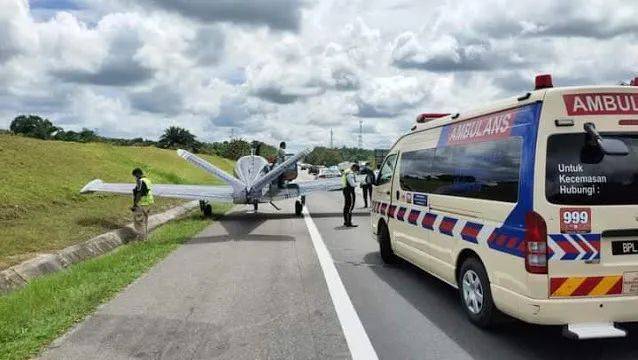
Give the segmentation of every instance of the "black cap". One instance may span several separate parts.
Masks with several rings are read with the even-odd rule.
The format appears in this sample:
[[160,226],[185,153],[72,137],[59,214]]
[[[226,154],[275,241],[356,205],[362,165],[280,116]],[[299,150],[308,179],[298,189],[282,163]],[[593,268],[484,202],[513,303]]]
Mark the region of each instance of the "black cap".
[[143,172],[141,168],[135,168],[134,170],[133,168],[132,174],[133,176],[140,177],[143,175]]

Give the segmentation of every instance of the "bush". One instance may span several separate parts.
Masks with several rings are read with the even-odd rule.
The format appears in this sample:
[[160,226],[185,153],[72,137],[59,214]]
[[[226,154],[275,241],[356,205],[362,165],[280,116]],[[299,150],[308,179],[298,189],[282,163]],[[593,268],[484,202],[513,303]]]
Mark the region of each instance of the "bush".
[[84,143],[89,142],[96,142],[99,138],[95,132],[84,128],[81,132],[70,131],[66,131],[62,130],[58,131],[54,137],[55,140],[67,141],[82,142]]
[[25,136],[47,140],[47,139],[51,139],[54,134],[62,130],[61,128],[55,126],[47,119],[43,119],[36,115],[19,115],[10,123],[10,131],[14,134],[21,134]]

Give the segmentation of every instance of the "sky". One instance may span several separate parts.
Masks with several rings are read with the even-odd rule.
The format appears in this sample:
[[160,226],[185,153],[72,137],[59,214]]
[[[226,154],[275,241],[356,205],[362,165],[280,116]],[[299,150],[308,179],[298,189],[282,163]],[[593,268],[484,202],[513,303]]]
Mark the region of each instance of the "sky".
[[332,128],[335,146],[356,146],[361,121],[365,148],[387,148],[414,123],[417,114],[424,112],[458,112],[506,97],[516,96],[531,89],[535,74],[552,73],[555,85],[617,84],[638,75],[638,6],[632,1],[529,1],[461,0],[455,1],[397,0],[0,0],[0,128],[6,128],[17,114],[39,114],[68,130],[93,129],[103,136],[158,138],[166,127],[174,125],[189,129],[202,141],[220,141],[235,137],[272,143],[287,141],[292,150],[310,146],[329,146]]

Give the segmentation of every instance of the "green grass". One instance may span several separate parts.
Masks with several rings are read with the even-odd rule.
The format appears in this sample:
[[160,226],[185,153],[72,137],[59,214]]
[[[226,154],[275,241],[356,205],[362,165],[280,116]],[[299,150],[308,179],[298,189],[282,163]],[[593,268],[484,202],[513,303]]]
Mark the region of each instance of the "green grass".
[[[132,243],[104,256],[74,265],[63,271],[37,279],[24,288],[5,296],[0,296],[0,359],[25,359],[31,357],[56,338],[62,335],[74,324],[80,321],[95,310],[97,306],[112,298],[115,294],[133,281],[182,243],[203,229],[211,220],[204,219],[199,215],[192,216],[164,225],[150,235],[148,241]],[[221,214],[229,209],[231,205],[217,205],[213,208],[216,214]]]
[[[0,134],[0,270],[40,253],[50,252],[83,241],[101,233],[120,227],[131,221],[129,208],[131,201],[129,197],[100,194],[80,195],[79,191],[88,181],[98,178],[108,182],[132,182],[131,171],[134,167],[143,167],[154,183],[209,184],[221,184],[219,180],[183,160],[172,150],[164,150],[151,147],[126,147],[95,143],[86,144],[52,141],[45,141],[17,136]],[[230,172],[233,166],[233,161],[217,157],[202,156],[214,164]],[[179,203],[175,200],[158,199],[155,213]]]

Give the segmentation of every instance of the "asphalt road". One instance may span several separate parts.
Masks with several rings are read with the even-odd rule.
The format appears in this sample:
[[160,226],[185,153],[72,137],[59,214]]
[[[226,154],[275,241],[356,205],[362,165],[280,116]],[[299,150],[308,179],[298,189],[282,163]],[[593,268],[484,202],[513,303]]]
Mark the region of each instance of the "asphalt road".
[[[304,220],[292,215],[292,203],[282,203],[283,209],[280,213],[263,206],[261,214],[245,214],[243,209],[231,214],[179,249],[65,336],[59,339],[41,356],[45,359],[263,359],[315,359],[349,358],[350,353]],[[357,209],[353,221],[361,226],[352,229],[342,227],[340,192],[308,196],[307,208],[333,259],[339,276],[379,359],[638,359],[638,324],[627,326],[631,334],[628,338],[579,342],[563,338],[559,327],[535,326],[507,319],[493,331],[479,330],[468,323],[458,302],[455,290],[407,263],[389,266],[383,265],[368,226],[368,210]],[[358,196],[357,207],[362,205]]]
[[[638,323],[624,327],[630,332],[628,338],[581,341],[575,341],[562,337],[561,327],[535,326],[507,318],[492,331],[485,331],[470,325],[461,309],[455,289],[406,262],[390,266],[384,265],[378,252],[378,246],[370,232],[368,212],[362,209],[356,209],[358,216],[353,217],[360,227],[352,229],[341,228],[341,219],[316,216],[334,211],[335,204],[340,204],[340,194],[316,194],[307,199],[307,206],[320,232],[336,264],[337,269],[367,333],[380,359],[580,359],[638,359]],[[357,207],[363,205],[358,196]]]
[[[259,214],[248,214],[243,208],[226,216],[224,220],[209,227],[190,242],[182,246],[128,288],[65,336],[55,341],[43,355],[43,359],[316,359],[347,359],[350,355],[304,221],[290,213],[276,213],[269,205]],[[292,203],[286,203],[288,211],[292,210]]]

